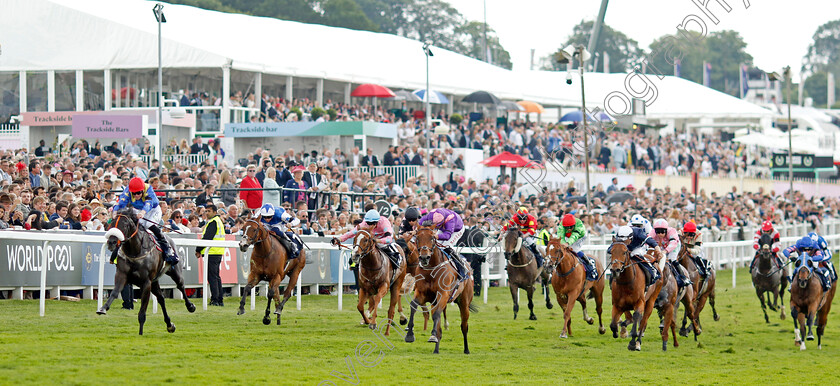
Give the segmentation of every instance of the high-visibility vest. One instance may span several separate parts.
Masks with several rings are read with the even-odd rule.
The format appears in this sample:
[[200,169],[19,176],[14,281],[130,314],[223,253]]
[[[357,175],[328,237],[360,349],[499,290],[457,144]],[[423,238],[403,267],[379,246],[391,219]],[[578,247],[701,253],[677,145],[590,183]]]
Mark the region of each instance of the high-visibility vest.
[[[220,241],[225,241],[225,230],[224,225],[221,220],[219,216],[217,215],[210,220],[205,226],[202,233],[206,232],[206,229],[209,224],[215,222],[216,226],[216,233],[213,238],[213,240]],[[211,255],[224,255],[225,251],[225,247],[210,247],[208,254]]]
[[547,241],[551,240],[551,235],[547,229],[543,229],[538,233],[537,240],[538,245],[546,246],[547,245]]

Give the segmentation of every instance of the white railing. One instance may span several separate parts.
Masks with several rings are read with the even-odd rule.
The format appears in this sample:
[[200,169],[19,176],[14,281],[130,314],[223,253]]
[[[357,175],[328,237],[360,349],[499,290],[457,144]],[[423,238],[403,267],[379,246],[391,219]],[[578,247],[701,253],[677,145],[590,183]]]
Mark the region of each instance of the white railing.
[[409,178],[417,178],[420,166],[412,165],[400,165],[398,166],[369,166],[351,167],[347,168],[347,172],[353,171],[357,173],[370,173],[371,178],[383,175],[390,175],[394,179],[395,184],[402,187]]
[[183,165],[189,165],[200,164],[208,159],[208,155],[204,153],[197,154],[178,154],[164,155],[163,158],[164,162],[169,162],[173,164],[177,163]]

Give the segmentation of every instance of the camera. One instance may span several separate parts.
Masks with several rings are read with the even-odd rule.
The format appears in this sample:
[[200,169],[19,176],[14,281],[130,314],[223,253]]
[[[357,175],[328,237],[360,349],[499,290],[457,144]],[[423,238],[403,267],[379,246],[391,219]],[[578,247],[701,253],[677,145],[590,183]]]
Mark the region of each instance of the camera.
[[570,71],[567,71],[566,80],[566,84],[571,85],[572,83],[572,75]]

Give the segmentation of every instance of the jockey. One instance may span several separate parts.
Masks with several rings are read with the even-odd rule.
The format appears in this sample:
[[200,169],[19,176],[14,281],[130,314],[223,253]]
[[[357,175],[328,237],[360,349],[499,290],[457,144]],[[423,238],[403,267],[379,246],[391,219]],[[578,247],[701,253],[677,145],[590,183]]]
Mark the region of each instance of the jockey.
[[830,273],[830,270],[820,264],[824,262],[830,265],[830,260],[831,256],[824,256],[818,245],[809,236],[805,236],[797,241],[795,244],[785,249],[782,253],[789,258],[791,253],[796,252],[800,257],[800,259],[805,257],[806,253],[809,256],[812,263],[812,267],[819,273],[822,284],[823,283],[824,289],[829,289],[833,280]]
[[442,208],[437,208],[428,212],[418,220],[421,226],[432,224],[437,231],[437,239],[443,247],[445,253],[453,263],[458,271],[459,281],[465,280],[467,274],[465,262],[452,248],[458,241],[465,231],[463,221],[460,216],[456,212]]
[[144,219],[140,224],[153,233],[165,256],[165,261],[173,265],[177,264],[179,260],[177,253],[168,242],[162,233],[158,224],[161,222],[162,214],[157,197],[152,187],[144,182],[141,178],[135,177],[130,180],[128,185],[121,194],[117,203],[110,209],[114,214],[118,211],[130,205],[138,215],[138,217]]
[[[418,209],[414,207],[407,208],[405,213],[404,218],[400,226],[398,234],[401,235],[415,230],[420,216],[420,213]],[[401,246],[405,252],[408,250],[408,246],[406,242],[401,236],[396,239],[397,244]]]
[[[543,263],[543,258],[537,249],[535,237],[537,229],[537,221],[535,217],[529,214],[527,208],[521,206],[516,213],[506,225],[502,228],[502,232],[506,231],[511,227],[519,227],[523,235],[523,240],[522,245],[528,248],[534,254],[538,267],[542,267]],[[499,238],[503,237],[503,233],[500,233]]]
[[653,226],[654,232],[649,235],[658,245],[664,249],[668,260],[675,275],[677,283],[681,288],[692,283],[682,272],[682,270],[677,261],[681,246],[679,238],[676,229],[670,227],[665,219],[659,218],[654,221]]
[[563,216],[561,222],[562,229],[558,229],[558,237],[575,252],[583,264],[587,274],[587,278],[591,280],[597,279],[598,275],[597,271],[590,261],[581,250],[583,244],[587,239],[587,231],[581,220],[577,218],[572,214],[568,213]]
[[283,240],[290,241],[289,246],[290,246],[291,258],[297,258],[302,247],[302,244],[295,234],[287,229],[286,225],[293,227],[298,225],[300,221],[297,217],[293,216],[281,207],[276,207],[270,203],[266,203],[260,208],[259,213],[261,223],[266,224],[269,229]]
[[651,284],[660,278],[660,274],[658,270],[654,268],[652,262],[647,259],[646,255],[649,248],[655,248],[657,255],[661,250],[656,242],[648,236],[650,234],[644,230],[644,223],[637,222],[635,226],[630,227],[626,226],[620,226],[615,237],[620,241],[624,241],[627,244],[631,257],[636,257],[641,263],[640,265],[650,274],[650,280],[647,285]]
[[758,230],[756,232],[754,236],[754,243],[753,247],[756,251],[754,258],[751,263],[749,272],[751,273],[758,259],[759,247],[759,241],[762,235],[769,234],[772,240],[771,250],[774,256],[778,268],[782,268],[783,264],[778,254],[781,248],[779,232],[774,229],[771,221],[768,220],[763,222],[762,227]]
[[823,256],[827,257],[827,259],[823,261],[825,263],[825,267],[828,268],[832,276],[832,281],[837,281],[837,275],[832,263],[829,261],[832,256],[827,243],[823,237],[814,232],[810,232],[808,235],[814,242],[817,248],[821,250]]
[[399,267],[401,255],[394,242],[394,232],[389,220],[380,216],[379,212],[374,209],[367,211],[362,222],[358,224],[355,228],[336,238],[331,238],[331,244],[336,245],[356,236],[361,231],[368,231],[376,241],[378,248],[390,258],[395,267]]
[[689,256],[694,262],[701,277],[705,279],[707,275],[706,266],[706,262],[703,258],[703,253],[701,245],[701,234],[697,230],[696,223],[689,221],[683,226],[682,233],[685,241],[685,245],[689,254]]

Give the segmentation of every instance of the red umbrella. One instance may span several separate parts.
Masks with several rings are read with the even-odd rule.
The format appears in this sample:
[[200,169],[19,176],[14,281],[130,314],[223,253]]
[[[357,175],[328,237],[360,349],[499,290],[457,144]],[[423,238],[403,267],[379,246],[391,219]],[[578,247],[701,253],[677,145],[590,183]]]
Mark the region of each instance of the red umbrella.
[[[120,94],[120,98],[123,99],[130,99],[132,100],[136,98],[136,91],[138,91],[134,88],[123,87],[121,90]],[[117,93],[115,89],[112,89],[112,99],[116,99],[116,97]]]
[[351,96],[358,97],[369,97],[386,98],[395,97],[396,95],[393,91],[388,88],[384,86],[373,84],[361,84],[352,91]]
[[479,163],[492,167],[499,167],[503,166],[507,167],[516,168],[527,167],[534,168],[538,168],[538,163],[521,156],[506,151],[486,159]]

